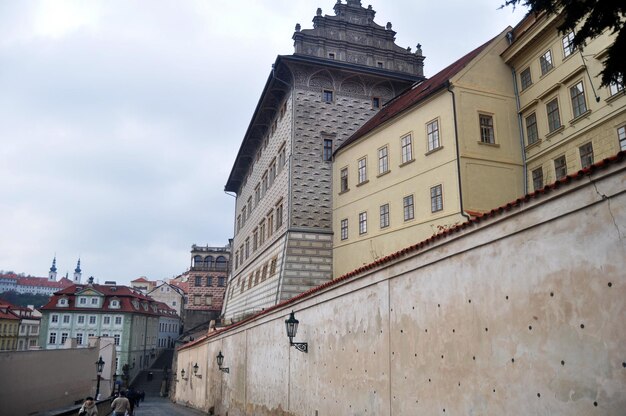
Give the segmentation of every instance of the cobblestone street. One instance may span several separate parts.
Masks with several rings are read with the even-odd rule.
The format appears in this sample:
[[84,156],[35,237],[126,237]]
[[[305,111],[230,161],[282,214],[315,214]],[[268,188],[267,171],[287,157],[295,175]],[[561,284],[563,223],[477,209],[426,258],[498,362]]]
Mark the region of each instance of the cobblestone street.
[[145,401],[140,403],[140,407],[135,408],[134,416],[182,416],[205,415],[207,413],[172,403],[168,398],[154,397],[146,397]]

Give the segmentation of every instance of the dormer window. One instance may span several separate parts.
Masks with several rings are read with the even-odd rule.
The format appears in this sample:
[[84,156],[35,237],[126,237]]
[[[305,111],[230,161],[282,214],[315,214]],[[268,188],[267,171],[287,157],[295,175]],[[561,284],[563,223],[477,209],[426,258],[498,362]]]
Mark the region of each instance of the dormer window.
[[120,308],[120,304],[119,300],[111,300],[109,306],[111,308]]
[[58,300],[57,306],[62,307],[67,307],[69,304],[68,299],[64,298],[62,298]]

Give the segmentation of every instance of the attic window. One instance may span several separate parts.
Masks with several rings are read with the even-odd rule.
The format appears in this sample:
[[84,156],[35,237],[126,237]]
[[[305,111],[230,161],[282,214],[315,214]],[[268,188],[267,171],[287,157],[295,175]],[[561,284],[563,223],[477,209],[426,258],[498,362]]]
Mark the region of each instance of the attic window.
[[110,308],[119,308],[120,306],[120,304],[118,300],[111,300],[110,303]]
[[59,306],[63,306],[64,307],[68,306],[68,300],[65,298],[60,298],[57,305]]
[[380,68],[384,68],[384,63],[381,61],[377,61],[377,67]]
[[335,58],[335,53],[328,53],[328,58],[334,60]]

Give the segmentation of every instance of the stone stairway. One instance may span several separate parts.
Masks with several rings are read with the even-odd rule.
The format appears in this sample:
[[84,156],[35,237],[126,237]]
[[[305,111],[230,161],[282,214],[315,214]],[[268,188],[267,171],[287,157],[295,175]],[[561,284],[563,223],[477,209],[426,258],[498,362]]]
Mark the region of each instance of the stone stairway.
[[156,359],[151,368],[141,371],[134,380],[133,387],[137,390],[143,391],[147,397],[152,397],[159,396],[162,382],[166,376],[165,367],[168,371],[166,375],[171,376],[169,369],[171,368],[174,354],[174,349],[163,350],[160,356]]

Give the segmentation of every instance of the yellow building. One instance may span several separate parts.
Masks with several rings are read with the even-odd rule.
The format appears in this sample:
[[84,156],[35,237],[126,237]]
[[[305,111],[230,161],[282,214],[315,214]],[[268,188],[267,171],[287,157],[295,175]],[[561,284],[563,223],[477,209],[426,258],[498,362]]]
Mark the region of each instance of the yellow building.
[[10,310],[11,305],[0,302],[0,351],[17,350],[18,340],[18,334],[20,318]]
[[503,59],[514,69],[519,100],[519,115],[524,134],[527,190],[531,192],[604,158],[626,149],[626,100],[623,83],[601,88],[600,73],[608,48],[615,38],[607,32],[589,42],[582,51],[572,48],[573,33],[559,34],[557,28],[560,21],[558,15],[530,14],[512,31],[512,43],[502,54]]
[[333,274],[335,278],[356,268],[430,236],[444,228],[464,221],[468,214],[486,211],[518,197],[523,193],[523,172],[520,138],[511,68],[499,56],[510,45],[507,36],[510,27],[498,36],[461,58],[434,76],[394,99],[335,151],[333,166]]

